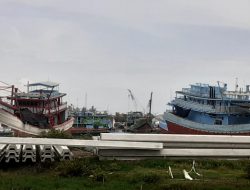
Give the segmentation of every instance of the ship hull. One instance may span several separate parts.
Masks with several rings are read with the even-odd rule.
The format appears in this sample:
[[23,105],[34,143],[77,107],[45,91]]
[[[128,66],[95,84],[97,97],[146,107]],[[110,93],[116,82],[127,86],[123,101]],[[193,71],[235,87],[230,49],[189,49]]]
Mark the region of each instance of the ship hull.
[[250,124],[232,125],[210,125],[194,122],[177,116],[169,112],[163,114],[167,124],[167,133],[172,134],[187,134],[208,135],[250,135]]
[[167,132],[169,134],[185,134],[202,135],[250,135],[250,132],[241,132],[243,133],[235,132],[219,133],[206,131],[191,129],[184,126],[179,125],[171,122],[167,122],[168,129]]
[[[17,117],[6,111],[2,109],[0,109],[0,123],[1,123],[7,126],[17,132],[17,131],[23,133],[36,136],[40,135],[42,132],[46,132],[50,129],[42,129],[32,125],[26,124],[25,124]],[[71,118],[63,123],[62,124],[53,126],[54,129],[59,130],[67,131],[68,130],[73,126],[74,120],[75,119]]]

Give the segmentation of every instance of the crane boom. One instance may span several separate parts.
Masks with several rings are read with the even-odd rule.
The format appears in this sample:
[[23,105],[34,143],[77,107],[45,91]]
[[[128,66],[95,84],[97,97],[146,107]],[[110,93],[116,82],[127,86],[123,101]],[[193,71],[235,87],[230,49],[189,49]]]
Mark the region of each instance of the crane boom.
[[131,90],[129,89],[128,88],[129,96],[128,94],[129,98],[131,98],[132,101],[134,105],[135,109],[136,112],[137,110],[137,103],[135,98]]

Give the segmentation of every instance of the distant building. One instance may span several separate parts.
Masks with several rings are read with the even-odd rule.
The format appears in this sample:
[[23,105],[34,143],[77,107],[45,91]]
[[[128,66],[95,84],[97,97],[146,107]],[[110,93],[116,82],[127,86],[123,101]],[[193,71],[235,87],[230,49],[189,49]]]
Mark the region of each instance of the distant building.
[[99,132],[106,132],[113,128],[113,116],[106,114],[108,113],[103,112],[99,112],[95,111],[95,113],[90,111],[85,111],[85,110],[82,112],[73,112],[72,115],[75,119],[74,121],[73,128],[69,130],[73,133],[72,134],[76,133],[80,133]]

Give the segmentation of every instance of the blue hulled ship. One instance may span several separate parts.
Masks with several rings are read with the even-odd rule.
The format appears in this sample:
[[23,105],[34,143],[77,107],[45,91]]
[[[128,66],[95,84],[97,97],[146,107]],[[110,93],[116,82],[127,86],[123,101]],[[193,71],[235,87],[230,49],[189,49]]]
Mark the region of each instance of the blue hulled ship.
[[176,98],[169,103],[173,110],[164,112],[164,119],[166,120],[168,133],[189,134],[219,134],[246,135],[250,134],[250,88],[248,84],[245,89],[241,88],[239,89],[237,84],[234,91],[227,91],[227,84],[218,82],[218,85],[214,86],[206,84],[193,84],[188,88],[184,88],[180,91],[176,91]]

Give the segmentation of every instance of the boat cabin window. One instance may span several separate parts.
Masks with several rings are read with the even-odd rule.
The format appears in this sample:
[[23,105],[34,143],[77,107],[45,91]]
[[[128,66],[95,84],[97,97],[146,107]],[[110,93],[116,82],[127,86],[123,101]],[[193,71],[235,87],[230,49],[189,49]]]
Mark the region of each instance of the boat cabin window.
[[215,120],[214,124],[217,125],[222,125],[222,119],[215,119]]

